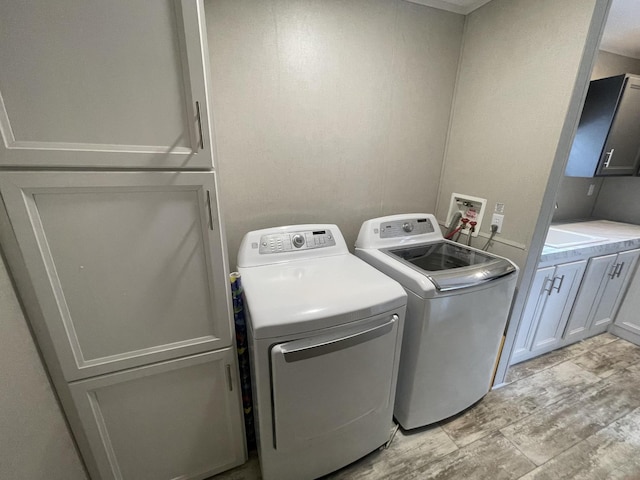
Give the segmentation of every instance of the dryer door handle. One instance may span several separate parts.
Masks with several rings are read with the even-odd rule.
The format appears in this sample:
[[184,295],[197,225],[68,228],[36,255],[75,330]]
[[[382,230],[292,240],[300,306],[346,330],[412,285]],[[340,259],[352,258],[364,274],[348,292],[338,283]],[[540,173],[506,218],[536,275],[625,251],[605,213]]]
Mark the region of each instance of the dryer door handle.
[[286,362],[289,363],[309,359],[351,347],[382,336],[388,333],[393,329],[394,325],[399,319],[398,315],[394,314],[385,323],[359,331],[351,332],[346,335],[336,337],[335,335],[309,339],[299,340],[280,345],[280,349]]

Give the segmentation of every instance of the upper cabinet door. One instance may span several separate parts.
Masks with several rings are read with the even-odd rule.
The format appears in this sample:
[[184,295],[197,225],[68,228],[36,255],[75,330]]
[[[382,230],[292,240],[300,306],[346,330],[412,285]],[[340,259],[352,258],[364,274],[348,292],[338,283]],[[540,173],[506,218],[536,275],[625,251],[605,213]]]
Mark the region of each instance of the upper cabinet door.
[[53,1],[35,0],[30,2],[10,1],[0,3],[0,134],[0,166],[39,167],[212,169],[212,137],[208,101],[205,32],[202,0],[112,0],[106,1],[60,0]]
[[66,380],[70,381],[232,345],[229,283],[217,202],[214,173],[198,172],[5,172],[0,175],[0,189],[41,310],[44,325],[34,324],[36,335],[48,335],[47,341],[55,350]]
[[596,175],[632,175],[636,173],[640,156],[640,78],[628,77],[627,81],[604,147]]
[[636,173],[640,157],[640,83],[640,76],[626,74],[591,81],[585,101],[577,131],[573,143],[565,173],[566,176],[586,177],[616,175],[632,175]]

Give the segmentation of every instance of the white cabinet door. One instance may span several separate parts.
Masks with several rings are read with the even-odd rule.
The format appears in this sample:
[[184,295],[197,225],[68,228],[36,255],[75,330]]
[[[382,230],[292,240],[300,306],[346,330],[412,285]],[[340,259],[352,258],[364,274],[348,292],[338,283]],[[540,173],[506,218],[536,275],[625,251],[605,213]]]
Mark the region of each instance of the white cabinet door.
[[628,275],[628,281],[629,285],[624,298],[614,319],[614,323],[611,330],[614,334],[640,345],[640,274],[637,272],[630,271]]
[[623,298],[631,278],[631,273],[635,271],[636,265],[640,256],[640,250],[632,250],[618,254],[615,265],[615,270],[609,275],[605,290],[595,310],[593,318],[590,327],[590,335],[594,335],[606,331],[607,326],[612,322]]
[[511,365],[520,362],[557,348],[561,344],[563,334],[587,264],[587,260],[537,269],[525,307],[510,362]]
[[621,253],[592,258],[589,263],[564,336],[564,343],[569,344],[594,335],[604,332],[612,322],[616,312],[621,302],[640,255],[640,250],[632,250]]
[[596,311],[606,289],[610,279],[616,269],[616,264],[617,254],[611,254],[590,259],[581,286],[568,322],[564,337],[566,343],[572,343],[583,339],[590,336],[589,331],[594,321]]
[[537,354],[543,351],[549,351],[555,348],[560,344],[564,330],[580,285],[587,262],[585,260],[557,266],[551,284],[547,286],[548,294],[545,304],[534,338],[531,351]]
[[551,266],[544,268],[538,269],[533,280],[531,288],[523,313],[520,327],[516,339],[511,359],[511,364],[516,363],[530,357],[530,352],[534,336],[543,311],[548,292],[546,289],[551,282],[555,271],[555,266]]
[[69,381],[231,345],[232,337],[227,268],[216,200],[215,174],[190,172],[14,172],[0,174],[0,189],[32,283],[43,313],[45,325],[35,329],[37,334],[48,335],[54,347],[65,377]]
[[0,1],[0,134],[0,166],[208,169],[212,167],[212,151],[208,105],[206,36],[202,0],[116,0],[87,2],[83,0],[27,1]]
[[88,445],[81,445],[84,456],[92,456],[99,472],[91,472],[93,480],[138,480],[203,479],[244,462],[244,448],[241,412],[237,386],[230,383],[233,378],[230,370],[235,363],[233,348],[220,350],[75,382],[70,385],[72,396],[88,440]]

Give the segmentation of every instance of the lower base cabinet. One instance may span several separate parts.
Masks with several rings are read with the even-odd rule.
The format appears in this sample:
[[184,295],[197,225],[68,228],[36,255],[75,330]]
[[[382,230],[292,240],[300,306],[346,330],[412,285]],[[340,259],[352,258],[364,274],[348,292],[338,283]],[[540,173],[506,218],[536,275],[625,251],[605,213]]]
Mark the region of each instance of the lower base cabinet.
[[234,349],[228,348],[70,383],[70,390],[87,438],[90,452],[82,452],[93,457],[98,470],[99,478],[141,480],[176,479],[193,480],[206,478],[244,462],[242,430],[237,428],[242,416],[236,392],[238,387],[230,382],[235,378],[230,369],[234,362]]
[[[620,308],[628,286],[634,274],[640,255],[640,249],[596,257],[586,260],[541,268],[536,273],[525,307],[510,364],[515,364],[606,331],[611,325],[619,308],[622,318],[616,321],[613,328],[622,328],[635,333],[640,341],[640,319],[636,319],[640,306],[640,300],[636,300],[638,295],[627,295],[625,302]],[[633,281],[640,295],[640,279]]]
[[587,264],[586,260],[538,269],[534,279],[524,312],[512,355],[511,364],[520,362],[557,348],[561,342],[563,333],[584,272]]
[[636,266],[640,254],[640,250],[632,250],[620,253],[590,258],[585,275],[565,332],[564,339],[566,344],[573,343],[582,339],[605,332],[611,324],[621,303]]

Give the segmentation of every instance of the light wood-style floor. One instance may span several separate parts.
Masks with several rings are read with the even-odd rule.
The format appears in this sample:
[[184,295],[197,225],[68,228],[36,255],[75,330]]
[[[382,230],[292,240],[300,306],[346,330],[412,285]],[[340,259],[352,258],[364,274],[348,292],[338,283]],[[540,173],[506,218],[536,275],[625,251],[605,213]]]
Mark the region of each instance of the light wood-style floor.
[[[507,378],[508,385],[491,392],[476,405],[454,418],[432,427],[407,432],[399,430],[388,449],[376,451],[339,471],[327,476],[325,480],[350,479],[460,479],[464,480],[539,479],[551,480],[570,479],[640,479],[640,348],[609,334],[603,334],[512,367]],[[261,478],[257,456],[254,452],[245,465],[215,477],[215,480],[256,480]]]

